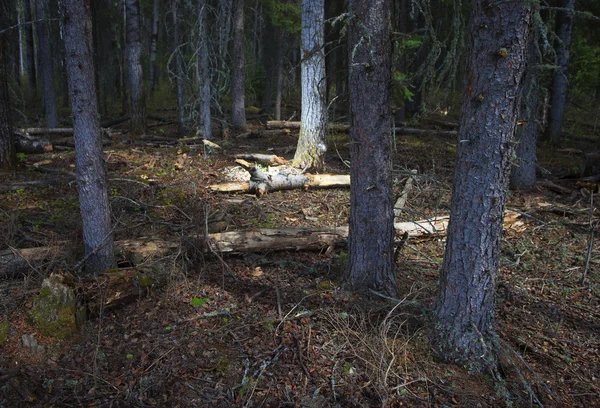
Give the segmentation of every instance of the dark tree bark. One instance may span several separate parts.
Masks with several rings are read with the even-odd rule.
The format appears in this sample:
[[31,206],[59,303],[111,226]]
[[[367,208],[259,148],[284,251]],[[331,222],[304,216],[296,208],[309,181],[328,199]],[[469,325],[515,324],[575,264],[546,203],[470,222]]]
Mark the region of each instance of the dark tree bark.
[[349,4],[352,15],[349,28],[349,86],[351,110],[350,150],[351,158],[351,179],[349,237],[348,242],[349,246],[345,277],[352,289],[359,290],[373,289],[395,297],[397,292],[393,254],[394,222],[390,150],[391,144],[390,78],[391,60],[390,29],[390,0],[351,0]]
[[67,57],[67,71],[70,97],[72,108],[76,163],[76,174],[83,227],[83,236],[86,256],[85,273],[98,274],[116,266],[110,216],[110,204],[108,198],[106,169],[104,165],[94,74],[92,39],[91,10],[90,0],[61,0],[61,7],[64,38]]
[[[116,44],[114,19],[115,11],[113,7],[112,0],[97,0],[92,3],[92,10],[94,34],[96,78],[96,88],[98,92],[98,100],[101,110],[104,115],[108,114],[109,99],[112,101],[116,94],[117,88],[115,87],[116,69],[118,66],[118,56]],[[119,15],[118,10],[116,15]]]
[[556,20],[556,34],[558,39],[558,43],[556,49],[556,59],[557,67],[553,76],[551,104],[549,115],[548,135],[552,144],[556,146],[560,145],[560,138],[566,101],[568,85],[568,79],[567,75],[569,60],[569,50],[571,42],[571,35],[573,24],[573,12],[576,0],[561,0],[561,7],[567,10],[558,10]]
[[311,168],[321,172],[324,166],[324,156],[326,152],[326,145],[325,134],[327,118],[327,113],[325,104],[326,90],[324,45],[324,0],[302,0],[302,28],[301,51],[302,59],[301,64],[302,88],[301,125],[298,143],[294,159],[294,165],[304,168]]
[[537,141],[537,117],[539,98],[539,86],[538,79],[540,72],[538,66],[538,53],[536,44],[537,40],[535,35],[530,35],[530,43],[528,47],[528,65],[523,82],[523,95],[520,108],[519,121],[522,125],[517,127],[516,134],[516,148],[515,150],[516,162],[511,170],[510,180],[510,184],[512,188],[518,189],[526,191],[534,188],[536,183]]
[[41,78],[44,108],[48,128],[55,128],[59,124],[56,102],[53,73],[52,51],[50,43],[48,24],[46,20],[46,10],[47,0],[36,0],[36,13],[38,21],[36,27],[38,42],[39,67],[41,72]]
[[199,87],[199,126],[202,136],[208,140],[212,139],[211,118],[211,79],[209,66],[208,45],[207,43],[208,39],[207,0],[198,0],[198,10],[199,34],[198,41],[199,43],[197,55],[197,64]]
[[184,100],[185,96],[184,79],[184,68],[183,51],[181,48],[182,39],[179,19],[178,14],[179,4],[179,0],[172,0],[171,6],[172,8],[173,30],[175,61],[176,88],[178,132],[181,137],[185,136],[187,132],[185,125],[185,121]]
[[280,27],[276,27],[275,30],[276,35],[275,68],[275,93],[274,116],[275,120],[281,120],[281,109],[283,89],[283,78],[284,62],[283,58],[284,36],[284,30]]
[[[33,24],[25,24],[24,28],[25,32],[25,71],[27,75],[28,83],[32,91],[35,91],[36,87],[36,75],[34,53]],[[32,21],[32,17],[31,4],[30,0],[23,0],[24,23]]]
[[[11,109],[10,96],[8,84],[9,72],[6,55],[6,33],[0,33],[0,171],[14,169],[16,165],[15,149],[14,145],[11,115]],[[7,26],[4,16],[6,16],[5,10],[1,10],[4,17],[0,17],[0,28]]]
[[233,0],[233,5],[232,9],[233,17],[233,37],[232,62],[233,66],[232,73],[232,128],[243,131],[247,129],[245,110],[244,79],[245,78],[244,39],[244,0]]
[[439,293],[434,308],[430,339],[434,353],[443,360],[467,365],[470,370],[477,372],[494,368],[496,363],[496,336],[494,330],[494,294],[500,250],[500,240],[508,182],[514,134],[526,61],[526,53],[533,14],[529,3],[518,0],[495,2],[491,8],[488,0],[474,0],[468,39],[469,49],[464,94],[458,139],[458,152],[454,177],[450,222],[444,259],[441,271]]
[[132,134],[137,136],[143,134],[146,129],[146,117],[142,66],[141,61],[141,56],[142,52],[140,36],[139,5],[139,0],[125,0],[126,12],[126,28],[127,34],[126,43],[127,65],[129,76],[130,108],[131,119],[130,126],[130,130]]
[[265,21],[265,26],[263,34],[263,47],[262,58],[265,74],[265,78],[263,100],[263,113],[271,113],[273,102],[272,96],[274,64],[274,49],[275,45],[274,42],[275,28],[268,13],[265,13],[264,17]]
[[148,83],[148,92],[153,93],[155,86],[158,81],[158,66],[156,65],[157,47],[159,31],[159,21],[160,15],[159,10],[159,0],[153,0],[152,28],[150,43],[149,58]]
[[118,81],[121,99],[121,114],[124,115],[129,113],[129,104],[128,100],[126,67],[127,63],[126,28],[126,7],[125,0],[117,0],[117,8],[119,11],[120,32],[119,37],[120,51],[119,76]]

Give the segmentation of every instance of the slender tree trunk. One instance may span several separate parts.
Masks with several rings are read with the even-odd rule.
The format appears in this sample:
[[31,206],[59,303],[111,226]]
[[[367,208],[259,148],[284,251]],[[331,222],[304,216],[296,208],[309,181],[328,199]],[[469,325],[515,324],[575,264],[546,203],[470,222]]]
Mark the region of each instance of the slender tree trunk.
[[[25,69],[30,89],[35,93],[36,87],[36,73],[35,68],[33,28],[33,24],[27,24],[24,26],[25,34]],[[30,0],[24,0],[23,3],[24,21],[28,22],[32,21],[31,5]]]
[[198,0],[198,7],[199,31],[197,60],[199,88],[199,126],[202,136],[207,139],[212,139],[211,118],[211,77],[209,67],[208,45],[207,43],[208,37],[207,0]]
[[0,171],[7,170],[11,170],[15,168],[16,164],[15,150],[13,138],[13,128],[12,128],[10,96],[8,84],[9,72],[6,55],[5,34],[1,32],[0,37]]
[[61,0],[63,31],[68,63],[67,70],[70,97],[72,107],[76,162],[76,175],[79,194],[80,208],[83,224],[83,234],[86,260],[85,271],[91,274],[97,274],[116,266],[114,254],[110,214],[110,204],[108,198],[106,169],[104,165],[100,127],[98,117],[97,100],[94,77],[90,0]]
[[351,110],[350,151],[352,164],[351,169],[350,214],[348,246],[349,246],[345,277],[351,288],[362,291],[373,289],[395,297],[397,290],[393,255],[394,221],[392,192],[390,82],[391,56],[390,33],[390,0],[351,0],[349,5],[352,16],[349,28],[349,85]]
[[127,63],[127,54],[126,35],[127,17],[125,0],[117,0],[117,7],[119,11],[120,31],[119,40],[120,48],[119,78],[118,78],[121,100],[121,112],[123,116],[129,112],[129,105],[128,100],[126,67]]
[[274,64],[274,59],[273,50],[274,46],[273,42],[275,29],[271,21],[271,17],[266,12],[265,19],[265,27],[263,35],[263,53],[262,57],[265,74],[264,92],[263,99],[263,113],[270,113],[272,109],[272,92]]
[[149,59],[148,82],[148,90],[150,94],[153,93],[158,78],[157,71],[158,73],[158,68],[156,64],[157,49],[159,26],[159,19],[160,15],[159,10],[159,0],[153,0],[152,30],[151,34],[150,45]]
[[36,14],[39,21],[36,26],[38,39],[38,49],[40,64],[43,99],[47,125],[50,129],[58,126],[58,116],[56,104],[56,98],[55,94],[53,72],[52,53],[49,36],[48,25],[46,18],[46,0],[36,0]]
[[324,0],[302,0],[302,35],[301,54],[302,88],[301,125],[298,143],[294,159],[294,164],[304,168],[312,168],[318,171],[322,170],[324,166],[324,157],[326,150],[325,134],[327,118],[327,113],[325,104],[326,88],[324,46]]
[[568,79],[567,75],[569,60],[569,51],[571,40],[571,35],[573,24],[573,12],[576,0],[561,0],[561,6],[568,11],[561,10],[557,11],[556,24],[556,33],[558,40],[558,44],[556,50],[557,67],[553,77],[551,103],[549,119],[548,133],[551,143],[557,147],[560,143],[560,138],[566,101],[568,85]]
[[233,66],[232,75],[232,128],[239,130],[246,130],[247,126],[245,112],[245,101],[244,88],[245,72],[244,45],[244,0],[233,0],[233,45],[232,62]]
[[519,121],[525,124],[521,126],[517,126],[516,135],[516,162],[511,171],[510,181],[511,187],[525,191],[533,189],[536,183],[536,170],[537,154],[536,150],[537,134],[537,117],[539,98],[539,88],[538,77],[540,73],[538,66],[537,55],[537,38],[533,33],[530,37],[530,43],[528,49],[528,65],[523,82],[523,96],[521,102]]
[[478,372],[494,368],[496,363],[496,336],[494,330],[494,294],[500,250],[500,242],[515,128],[526,61],[526,53],[533,14],[529,3],[518,0],[498,2],[491,8],[487,0],[474,0],[469,33],[469,51],[465,81],[466,87],[463,101],[458,138],[458,154],[455,169],[450,219],[445,254],[440,276],[440,289],[434,308],[430,339],[434,353],[443,360],[467,365],[470,370]]
[[127,62],[129,77],[130,105],[131,122],[130,127],[130,132],[136,136],[143,134],[146,129],[146,115],[141,57],[142,52],[140,35],[139,6],[139,0],[125,0],[126,10],[126,21],[127,36],[126,40],[127,58]]
[[185,125],[184,98],[185,100],[184,75],[184,69],[183,52],[181,48],[181,32],[178,14],[179,0],[172,0],[171,7],[172,5],[173,31],[174,42],[175,62],[176,84],[177,112],[178,124],[178,132],[181,137],[185,136],[187,132]]
[[284,37],[284,31],[281,27],[277,27],[275,31],[277,33],[276,36],[275,69],[275,93],[274,116],[275,120],[281,120],[281,109],[283,89],[283,77],[284,63],[283,59]]

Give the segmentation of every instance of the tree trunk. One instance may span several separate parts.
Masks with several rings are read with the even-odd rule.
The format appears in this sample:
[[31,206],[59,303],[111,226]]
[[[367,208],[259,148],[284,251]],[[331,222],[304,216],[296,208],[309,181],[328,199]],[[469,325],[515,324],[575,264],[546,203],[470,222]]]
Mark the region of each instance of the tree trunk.
[[281,121],[281,109],[283,89],[283,77],[284,63],[283,59],[284,37],[284,31],[280,26],[275,28],[276,35],[275,42],[276,40],[275,63],[275,93],[274,116],[275,120]]
[[301,54],[302,90],[301,125],[298,143],[294,159],[295,165],[304,168],[310,168],[320,171],[324,166],[324,157],[326,150],[325,134],[327,118],[327,113],[325,103],[326,89],[324,45],[324,0],[302,0],[302,27]]
[[571,35],[573,24],[573,12],[576,0],[562,0],[561,7],[567,10],[558,10],[556,18],[556,35],[558,39],[558,43],[556,49],[556,59],[557,67],[553,77],[551,103],[549,118],[548,133],[551,143],[557,147],[560,143],[560,139],[567,94],[568,84],[568,79],[567,75],[569,59],[569,51],[571,40]]
[[86,260],[85,271],[91,274],[98,274],[116,265],[114,253],[107,185],[107,176],[104,164],[94,76],[91,17],[89,0],[85,2],[78,0],[61,0],[64,39],[67,56],[67,71],[73,119],[75,147],[76,174],[83,227],[83,236]]
[[54,86],[52,54],[49,35],[48,24],[46,20],[46,0],[36,0],[36,13],[38,21],[37,26],[39,65],[41,72],[41,77],[43,98],[44,108],[46,117],[47,127],[54,128],[59,124],[56,103],[56,99]]
[[156,64],[157,48],[159,25],[159,0],[153,0],[152,28],[150,43],[149,57],[148,84],[147,88],[149,93],[153,93],[158,78],[157,71],[158,73],[158,68]]
[[274,38],[275,28],[272,23],[271,18],[268,12],[265,12],[264,18],[265,20],[265,28],[263,34],[263,56],[262,60],[264,68],[265,74],[263,101],[263,107],[262,111],[265,113],[271,113],[272,107],[272,88],[273,82],[274,60],[274,55],[273,51],[274,45]]
[[232,127],[237,130],[244,131],[247,129],[245,110],[244,80],[245,76],[244,41],[244,0],[233,0],[233,42],[232,63],[233,67],[232,74]]
[[182,45],[180,24],[178,14],[179,0],[172,0],[173,35],[174,39],[175,64],[176,86],[177,109],[178,127],[178,133],[180,137],[184,137],[187,133],[185,125],[185,99],[184,74],[184,65]]
[[127,17],[125,0],[117,0],[117,9],[119,10],[120,32],[119,39],[120,49],[120,53],[119,76],[118,81],[121,99],[121,114],[124,115],[129,112],[129,105],[128,100],[126,67],[127,61],[126,29]]
[[494,294],[500,250],[500,240],[510,167],[513,140],[526,60],[526,54],[533,13],[529,4],[520,0],[497,2],[492,8],[486,0],[474,0],[469,33],[469,50],[465,80],[466,85],[459,129],[457,157],[451,205],[451,213],[445,254],[440,276],[440,289],[434,308],[430,339],[433,352],[443,360],[467,365],[468,369],[477,372],[495,368],[496,360],[494,321]]
[[391,149],[390,76],[391,62],[390,27],[390,0],[375,0],[363,1],[351,0],[349,4],[353,17],[350,22],[349,33],[349,84],[351,111],[350,149],[351,163],[350,221],[349,225],[348,254],[345,277],[351,288],[361,291],[373,289],[395,297],[397,291],[393,258],[394,252],[393,243],[394,239]]
[[127,35],[126,42],[127,64],[129,76],[130,106],[131,121],[130,124],[130,131],[134,136],[138,136],[146,132],[146,121],[145,102],[143,86],[143,75],[141,61],[142,52],[140,36],[139,5],[139,0],[125,0],[126,10],[126,27]]
[[537,37],[532,34],[530,37],[530,43],[528,47],[528,65],[523,82],[523,95],[520,108],[520,116],[519,120],[523,125],[517,126],[516,137],[516,164],[511,168],[510,183],[511,187],[526,191],[531,190],[535,187],[536,181],[536,170],[537,154],[536,150],[537,134],[537,117],[539,97],[539,87],[538,78],[540,73],[538,65]]
[[30,0],[24,0],[23,3],[24,21],[26,24],[24,27],[25,33],[25,69],[29,85],[31,91],[35,93],[36,87],[36,78],[34,46],[33,31],[33,24],[27,24],[27,23],[32,21],[32,17],[31,4]]
[[[6,37],[5,33],[0,33],[0,171],[7,170],[13,170],[16,166],[16,161],[11,115],[12,117],[10,98],[10,94],[8,84],[9,72],[6,55]],[[4,24],[4,17],[0,17],[0,21]]]
[[207,0],[198,0],[198,11],[199,29],[197,58],[199,90],[199,126],[202,136],[207,139],[212,139],[211,118],[211,78],[209,69],[208,40]]

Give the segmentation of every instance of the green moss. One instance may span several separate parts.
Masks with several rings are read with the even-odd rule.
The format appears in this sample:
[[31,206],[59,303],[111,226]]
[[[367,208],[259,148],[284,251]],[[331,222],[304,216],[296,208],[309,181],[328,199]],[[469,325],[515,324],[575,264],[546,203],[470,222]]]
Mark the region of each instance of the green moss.
[[4,321],[5,322],[0,323],[0,346],[4,344],[7,340],[10,326],[8,320]]
[[39,294],[34,299],[33,306],[28,315],[29,321],[33,327],[43,334],[49,336],[61,339],[68,337],[78,331],[78,316],[81,320],[81,311],[76,311],[76,302],[73,290],[63,284],[44,281]]
[[245,108],[245,109],[247,113],[258,114],[260,112],[260,108],[259,108],[255,106],[249,106]]

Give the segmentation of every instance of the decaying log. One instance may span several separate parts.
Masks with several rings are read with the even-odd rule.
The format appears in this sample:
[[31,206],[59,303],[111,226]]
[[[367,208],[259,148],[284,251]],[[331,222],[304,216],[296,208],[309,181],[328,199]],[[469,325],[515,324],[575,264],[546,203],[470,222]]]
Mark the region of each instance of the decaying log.
[[24,128],[19,130],[19,132],[24,134],[31,135],[73,135],[73,128]]
[[[271,130],[274,129],[300,129],[301,122],[297,121],[267,121],[267,129]],[[329,130],[341,132],[347,132],[351,126],[345,124],[332,123],[328,125]]]
[[256,153],[252,154],[238,154],[234,155],[234,158],[239,159],[248,160],[256,162],[263,164],[275,166],[276,165],[289,165],[290,163],[289,161],[279,156],[270,154],[265,154]]
[[8,249],[0,251],[0,279],[14,279],[26,275],[36,268],[39,267],[44,263],[50,262],[55,259],[65,260],[69,258],[73,255],[72,250],[66,242],[56,243],[56,245],[36,248]]
[[49,140],[42,138],[36,138],[26,134],[18,132],[12,132],[15,136],[14,140],[15,148],[17,153],[36,154],[40,154],[52,151],[53,147]]
[[0,184],[0,192],[15,191],[28,188],[62,184],[72,181],[72,178],[55,178],[51,179],[47,179],[17,182],[8,183],[4,184]]
[[458,131],[452,131],[432,129],[421,129],[402,127],[395,127],[394,131],[397,134],[423,135],[429,135],[452,136],[456,136]]
[[562,194],[571,194],[575,191],[573,190],[559,185],[551,181],[547,180],[542,180],[537,182],[537,184],[557,193]]
[[408,194],[412,188],[413,180],[417,173],[416,169],[411,170],[404,187],[394,206],[394,222],[398,222],[398,219],[401,215],[406,203],[408,196]]
[[327,174],[313,175],[308,173],[302,174],[284,174],[286,173],[270,174],[262,171],[255,166],[247,169],[250,173],[251,179],[247,182],[233,182],[207,186],[209,190],[220,192],[238,192],[253,193],[260,196],[267,192],[277,191],[281,190],[319,188],[348,187],[350,184],[350,175],[341,175]]

